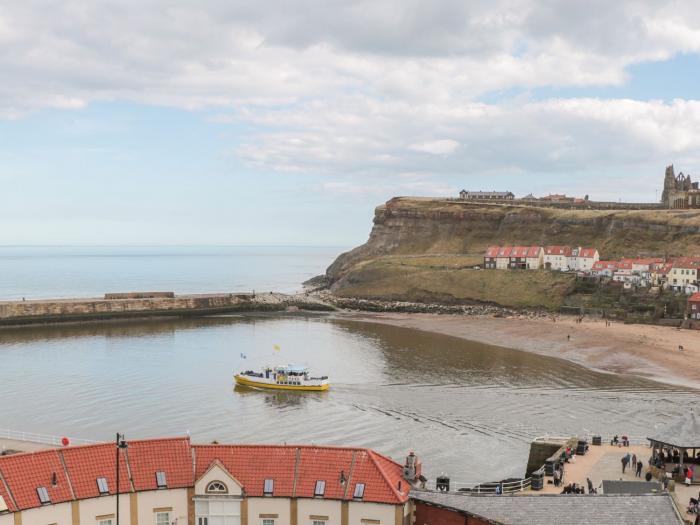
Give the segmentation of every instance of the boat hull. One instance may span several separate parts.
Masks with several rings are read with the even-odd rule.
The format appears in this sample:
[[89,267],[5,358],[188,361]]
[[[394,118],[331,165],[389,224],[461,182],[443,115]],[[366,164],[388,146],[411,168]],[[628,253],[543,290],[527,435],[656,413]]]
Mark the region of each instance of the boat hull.
[[328,390],[330,385],[327,383],[319,385],[283,385],[261,382],[256,381],[252,378],[247,377],[236,374],[234,377],[237,384],[250,387],[275,390],[300,391],[323,391]]

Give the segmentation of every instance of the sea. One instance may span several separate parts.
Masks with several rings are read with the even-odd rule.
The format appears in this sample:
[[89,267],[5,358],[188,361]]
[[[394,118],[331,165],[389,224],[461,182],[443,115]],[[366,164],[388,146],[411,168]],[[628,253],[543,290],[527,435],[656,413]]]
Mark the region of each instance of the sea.
[[[445,473],[456,483],[471,483],[523,476],[531,440],[546,435],[629,435],[639,440],[700,402],[700,391],[643,379],[596,372],[562,360],[521,352],[516,339],[508,349],[426,332],[352,320],[332,314],[279,313],[0,329],[0,428],[103,441],[122,431],[130,439],[189,435],[195,442],[306,443],[371,447],[401,462],[410,450],[419,456],[429,478]],[[345,247],[160,247],[38,248],[0,247],[0,299],[100,296],[107,291],[163,290],[176,292],[297,291],[304,280],[321,273]],[[321,393],[268,392],[236,387],[232,376],[238,370],[283,363],[300,363],[330,376],[332,389]]]

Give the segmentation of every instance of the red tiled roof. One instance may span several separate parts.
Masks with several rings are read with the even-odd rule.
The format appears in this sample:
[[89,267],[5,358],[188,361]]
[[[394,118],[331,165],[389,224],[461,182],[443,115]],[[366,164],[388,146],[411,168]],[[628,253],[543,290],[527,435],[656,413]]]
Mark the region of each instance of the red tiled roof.
[[[47,450],[38,452],[11,455],[0,458],[0,471],[12,494],[20,510],[38,507],[42,506],[37,493],[37,487],[46,487],[51,503],[59,503],[69,501],[73,499],[69,483],[67,479],[57,450]],[[13,506],[9,498],[5,500],[8,507]],[[57,483],[52,485],[54,474]]]
[[561,255],[570,256],[572,250],[570,247],[560,246],[546,246],[545,249],[545,255]]
[[700,258],[694,257],[682,257],[674,260],[672,264],[673,264],[673,268],[696,269],[700,268]]
[[541,247],[539,246],[532,246],[528,248],[527,257],[530,258],[538,257]]
[[[91,498],[100,496],[97,484],[97,478],[106,478],[110,494],[114,494],[116,490],[115,455],[115,445],[110,443],[105,444],[70,447],[65,448],[60,451],[62,455],[77,499]],[[131,489],[125,455],[120,453],[120,493],[129,492]]]
[[[168,488],[193,487],[196,479],[203,475],[214,461],[219,461],[242,485],[247,496],[263,496],[264,479],[274,479],[274,497],[314,497],[316,480],[326,481],[324,498],[352,500],[356,483],[365,483],[364,501],[394,504],[407,502],[409,485],[403,478],[401,465],[369,449],[335,447],[252,445],[191,445],[188,438],[128,441],[128,448],[121,458],[123,476],[120,480],[120,493],[132,490],[129,471],[136,491],[157,489],[156,471],[165,471]],[[103,477],[107,479],[111,495],[115,491],[114,445],[110,443],[74,447],[0,457],[0,472],[10,491],[0,481],[0,494],[12,512],[41,506],[36,489],[44,486],[53,504],[78,499],[98,497],[97,478]],[[340,482],[342,471],[347,481],[344,487]],[[54,472],[57,483],[51,486]]]
[[491,246],[487,248],[485,257],[486,256],[487,257],[493,258],[497,256],[499,250],[499,246]]
[[168,488],[180,488],[194,485],[193,469],[189,438],[170,438],[166,439],[128,441],[128,459],[134,486],[136,491],[157,489],[156,477],[155,472],[164,471]]
[[[242,485],[247,496],[258,497],[263,496],[264,479],[274,479],[274,496],[289,497],[313,497],[316,480],[326,481],[325,498],[352,499],[356,483],[366,483],[363,500],[384,503],[404,503],[407,499],[407,481],[402,481],[406,494],[400,494],[393,487],[397,487],[402,466],[368,449],[334,447],[255,445],[193,445],[196,460],[195,471],[196,479],[204,474],[214,460],[218,459],[224,466]],[[346,487],[340,486],[340,474],[342,470],[347,480]]]
[[700,302],[700,292],[696,292],[689,296],[688,301],[689,302]]
[[497,256],[498,257],[510,257],[513,247],[509,246],[504,246],[499,248]]
[[514,247],[513,247],[510,255],[511,257],[520,258],[525,258],[527,255],[529,248],[526,246],[516,246]]
[[618,267],[618,261],[606,261],[600,260],[593,263],[592,269],[597,270],[606,270],[604,269],[612,270],[616,270]]
[[597,248],[582,248],[579,253],[577,257],[586,258],[593,258],[597,252]]

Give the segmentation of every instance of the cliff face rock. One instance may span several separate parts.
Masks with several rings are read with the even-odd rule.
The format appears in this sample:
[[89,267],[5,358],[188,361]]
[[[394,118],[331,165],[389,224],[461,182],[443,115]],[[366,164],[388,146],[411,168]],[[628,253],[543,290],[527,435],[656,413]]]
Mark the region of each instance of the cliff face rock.
[[327,277],[334,283],[357,263],[378,257],[389,255],[463,254],[479,258],[487,246],[494,244],[543,245],[580,245],[597,247],[603,258],[700,254],[700,210],[570,210],[511,205],[494,205],[431,199],[395,198],[375,209],[374,224],[368,242],[338,257],[327,271]]
[[[653,256],[700,255],[700,210],[607,210],[544,208],[511,204],[481,204],[446,200],[411,198],[395,198],[376,208],[373,228],[366,243],[338,257],[326,272],[327,281],[336,295],[362,297],[370,299],[389,298],[393,300],[433,300],[450,303],[487,302],[517,306],[503,301],[503,296],[490,292],[494,286],[526,289],[528,281],[534,287],[558,286],[561,298],[565,297],[568,284],[552,276],[519,275],[497,276],[491,271],[482,271],[479,277],[471,275],[469,267],[480,262],[488,245],[561,245],[597,247],[603,258]],[[517,307],[542,305],[544,289]],[[556,309],[557,299],[545,306]]]

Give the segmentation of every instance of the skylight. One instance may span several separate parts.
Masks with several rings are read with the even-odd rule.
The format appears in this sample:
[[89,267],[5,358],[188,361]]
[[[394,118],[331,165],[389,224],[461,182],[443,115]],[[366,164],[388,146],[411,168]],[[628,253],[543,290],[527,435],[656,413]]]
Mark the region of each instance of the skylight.
[[315,486],[314,496],[323,496],[325,492],[325,488],[326,482],[323,480],[317,480]]
[[41,504],[45,504],[50,503],[50,498],[47,489],[44,487],[38,487],[36,490]]
[[274,491],[274,480],[272,479],[265,479],[264,482],[264,494],[268,495],[272,495]]
[[355,486],[354,495],[353,493],[353,498],[356,498],[360,499],[363,497],[365,488],[365,484],[363,483],[357,483]]
[[101,495],[108,494],[109,492],[109,487],[106,478],[102,477],[101,477],[96,480],[99,492]]
[[157,471],[156,473],[156,477],[157,487],[160,488],[166,488],[167,486],[166,474],[162,471]]

